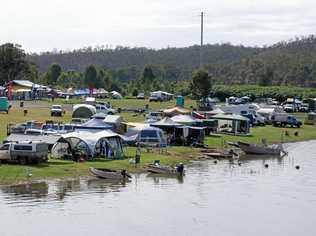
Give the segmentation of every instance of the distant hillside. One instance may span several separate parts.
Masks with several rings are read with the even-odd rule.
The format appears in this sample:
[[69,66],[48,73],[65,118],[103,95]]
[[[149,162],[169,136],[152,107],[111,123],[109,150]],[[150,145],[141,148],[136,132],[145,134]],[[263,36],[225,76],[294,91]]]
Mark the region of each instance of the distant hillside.
[[[157,50],[145,48],[135,48],[117,47],[116,49],[88,48],[78,50],[70,52],[60,53],[44,53],[40,55],[29,55],[28,59],[37,64],[41,72],[45,72],[51,64],[55,62],[60,64],[64,70],[83,71],[88,65],[93,64],[111,70],[117,70],[126,68],[135,67],[138,71],[143,70],[145,65],[153,65],[167,67],[171,67],[175,70],[182,72],[179,79],[185,79],[187,72],[191,73],[191,71],[199,67],[199,46],[190,46],[192,47],[180,48],[169,48]],[[229,44],[222,44],[220,45],[206,45],[204,48],[204,60],[205,64],[220,63],[224,64],[238,61],[242,58],[249,57],[258,51],[259,49],[240,46],[233,46]]]
[[[261,48],[256,48],[224,44],[208,45],[204,46],[204,65],[213,76],[215,82],[222,84],[250,84],[273,85],[290,85],[309,86],[316,87],[316,37],[310,36],[275,44],[269,47]],[[129,81],[138,78],[145,65],[152,65],[155,75],[163,79],[178,80],[182,80],[189,79],[193,70],[199,67],[199,46],[195,46],[183,48],[169,48],[157,50],[145,48],[134,48],[118,47],[115,49],[105,49],[101,47],[95,48],[88,48],[77,50],[71,52],[51,53],[44,53],[40,55],[29,55],[28,59],[37,64],[41,72],[45,72],[51,63],[58,62],[64,70],[83,71],[88,65],[93,64],[111,71],[115,78],[122,81]]]
[[293,85],[307,87],[316,87],[316,39],[313,35],[308,37],[298,38],[297,39],[278,43],[270,47],[264,48],[250,57],[246,57],[236,62],[232,62],[225,65],[221,63],[212,64],[207,66],[208,70],[213,74],[215,79],[220,83],[229,84],[253,84],[276,85]]

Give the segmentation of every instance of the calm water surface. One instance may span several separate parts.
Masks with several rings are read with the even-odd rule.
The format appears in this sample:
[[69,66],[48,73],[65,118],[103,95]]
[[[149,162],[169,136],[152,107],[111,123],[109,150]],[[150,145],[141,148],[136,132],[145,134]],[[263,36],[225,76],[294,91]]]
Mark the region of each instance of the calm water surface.
[[[220,161],[217,165],[211,161],[193,162],[187,170],[187,174],[182,180],[174,178],[156,177],[151,177],[146,174],[134,176],[132,182],[123,184],[119,183],[111,183],[95,179],[84,179],[68,181],[45,182],[33,184],[8,187],[0,187],[0,214],[1,218],[0,231],[0,236],[10,236],[25,235],[29,236],[44,235],[60,236],[79,235],[227,235],[241,235],[245,236],[262,235],[316,235],[316,141],[286,145],[290,155],[282,159],[278,158],[259,158],[245,159],[241,166],[231,164],[227,161]],[[296,164],[301,166],[300,170],[295,169]],[[269,168],[264,168],[265,163],[269,163]]]

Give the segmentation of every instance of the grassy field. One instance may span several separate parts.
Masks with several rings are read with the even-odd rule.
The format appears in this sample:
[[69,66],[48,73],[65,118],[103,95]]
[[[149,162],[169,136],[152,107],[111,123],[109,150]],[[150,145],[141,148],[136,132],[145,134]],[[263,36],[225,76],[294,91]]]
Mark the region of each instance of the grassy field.
[[[135,156],[135,148],[126,148],[126,158],[122,160],[107,161],[101,160],[91,162],[77,163],[70,161],[55,160],[51,159],[48,163],[35,166],[24,166],[9,164],[11,165],[4,164],[0,166],[0,184],[16,183],[26,181],[37,179],[60,178],[83,176],[87,175],[89,167],[100,167],[116,169],[126,169],[131,172],[135,172],[144,171],[143,167],[157,159],[161,160],[162,164],[173,165],[180,162],[186,163],[199,155],[199,150],[188,147],[172,147],[168,149],[168,153],[162,155],[156,152],[152,153],[148,153],[143,149],[140,165],[136,168],[129,163],[129,159]],[[264,127],[256,127],[251,129],[252,134],[246,137],[223,135],[220,137],[206,137],[205,142],[209,147],[217,148],[221,148],[225,147],[227,142],[243,141],[254,143],[259,143],[263,137],[270,143],[280,143],[283,135],[283,142],[289,142],[316,139],[316,126],[303,126],[299,129],[291,128],[280,128],[269,126]],[[0,113],[0,141],[6,137],[6,130],[7,124],[22,122],[29,120],[35,120],[39,121],[52,120],[64,122],[69,122],[71,119],[71,104],[79,102],[75,100],[69,100],[70,104],[66,104],[63,100],[55,100],[54,104],[64,104],[68,109],[63,117],[50,117],[50,111],[51,101],[26,102],[27,115],[25,117],[22,110],[15,104],[8,114]],[[126,99],[120,100],[109,100],[115,108],[121,107],[132,108],[142,108],[149,104],[150,109],[156,110],[174,106],[174,101],[163,103],[150,103],[146,100]],[[121,113],[126,121],[134,122],[137,121],[144,121],[144,115],[125,112]],[[186,100],[186,107],[195,106],[194,100]],[[304,118],[305,114],[296,114],[300,119]],[[289,136],[284,135],[284,131],[288,131]],[[32,177],[28,177],[28,173],[32,173]],[[293,135],[297,130],[298,136]]]

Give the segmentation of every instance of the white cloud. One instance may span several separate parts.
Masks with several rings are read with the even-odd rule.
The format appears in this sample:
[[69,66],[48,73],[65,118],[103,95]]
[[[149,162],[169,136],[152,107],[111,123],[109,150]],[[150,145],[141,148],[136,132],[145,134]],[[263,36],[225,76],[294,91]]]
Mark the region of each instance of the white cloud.
[[263,0],[259,1],[251,0],[181,0],[106,0],[56,0],[52,1],[38,0],[1,0],[0,31],[0,43],[11,41],[19,43],[28,51],[42,51],[56,49],[72,49],[84,46],[106,44],[115,45],[159,47],[174,46],[186,46],[198,43],[199,39],[199,12],[202,10],[206,12],[205,21],[205,42],[209,43],[230,42],[235,44],[258,45],[271,44],[281,40],[285,40],[301,35],[312,34],[316,29],[316,25],[313,20],[316,2],[309,0]]

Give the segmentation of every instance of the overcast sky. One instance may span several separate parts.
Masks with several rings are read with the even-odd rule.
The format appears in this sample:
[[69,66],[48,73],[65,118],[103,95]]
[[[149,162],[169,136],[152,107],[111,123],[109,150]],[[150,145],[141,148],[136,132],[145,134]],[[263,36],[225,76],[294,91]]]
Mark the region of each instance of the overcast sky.
[[144,46],[154,48],[191,46],[199,43],[200,20],[199,15],[200,11],[205,11],[205,43],[218,43],[229,42],[233,44],[256,45],[260,46],[267,45],[299,36],[313,34],[316,30],[315,14],[316,10],[316,1],[312,0],[196,0],[49,0],[0,0],[0,7],[1,11],[0,18],[0,44],[7,42],[20,43],[26,51],[31,52],[51,51],[55,48],[65,50],[80,48],[85,46],[108,45],[113,47],[117,45],[130,46]]

